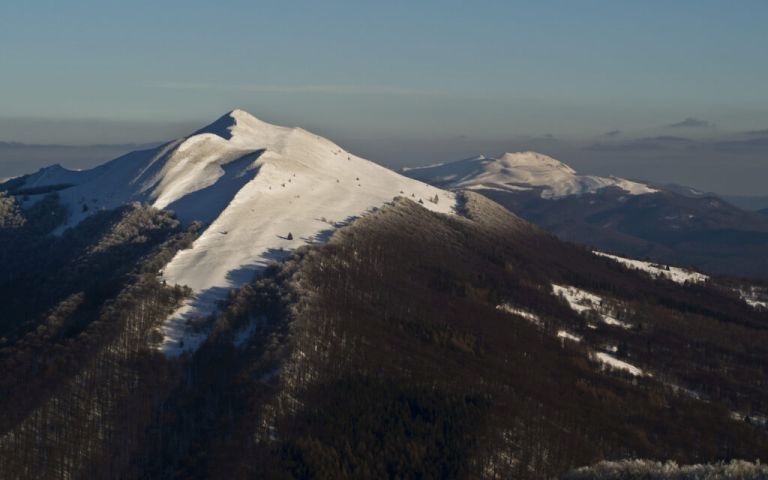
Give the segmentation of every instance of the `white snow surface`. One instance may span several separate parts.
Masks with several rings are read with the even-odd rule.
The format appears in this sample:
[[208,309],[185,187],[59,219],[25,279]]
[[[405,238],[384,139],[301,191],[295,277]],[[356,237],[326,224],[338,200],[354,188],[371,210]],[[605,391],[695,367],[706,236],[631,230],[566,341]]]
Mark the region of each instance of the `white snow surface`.
[[538,326],[542,326],[542,322],[538,315],[514,306],[509,304],[501,304],[496,307],[499,310],[515,315],[519,316]]
[[479,156],[454,162],[444,163],[429,166],[404,169],[404,173],[413,178],[449,188],[462,189],[490,189],[512,191],[541,188],[541,197],[547,199],[555,199],[573,195],[592,193],[607,187],[617,187],[632,195],[639,195],[653,193],[659,191],[648,185],[616,177],[604,177],[579,174],[569,166],[549,156],[534,152],[506,153],[497,158]]
[[621,321],[615,318],[612,314],[611,309],[604,300],[604,298],[584,290],[571,286],[565,286],[552,284],[552,290],[554,295],[563,297],[567,302],[572,310],[580,314],[584,314],[588,312],[595,312],[605,324],[622,328],[629,329],[632,325]]
[[632,269],[636,269],[647,273],[654,278],[665,278],[670,280],[679,284],[685,284],[686,282],[695,283],[703,283],[709,280],[709,276],[694,271],[681,268],[632,259],[609,254],[597,251],[593,251],[595,255],[606,257],[622,264]]
[[602,300],[600,296],[591,293],[584,290],[579,289],[575,287],[553,284],[552,287],[554,295],[561,296],[568,302],[571,309],[578,313],[584,313],[598,308]]
[[597,352],[593,354],[595,359],[604,365],[613,369],[625,371],[634,376],[640,376],[645,375],[642,369],[624,361],[618,359],[613,356],[603,352]]
[[[273,261],[285,258],[291,250],[306,244],[325,241],[332,230],[400,195],[422,203],[425,208],[442,213],[454,213],[456,202],[454,194],[409,178],[347,152],[332,142],[302,129],[277,126],[266,123],[241,110],[234,110],[192,135],[153,149],[131,153],[91,170],[71,171],[55,165],[28,177],[25,187],[65,184],[75,185],[58,193],[72,213],[68,225],[73,225],[100,208],[112,208],[134,201],[148,202],[156,207],[174,210],[183,222],[202,221],[208,226],[189,249],[180,251],[164,269],[161,276],[170,284],[188,285],[195,295],[167,320],[163,328],[165,338],[162,349],[172,356],[197,347],[208,336],[204,329],[194,328],[195,321],[211,314],[230,290],[251,281],[257,272]],[[438,203],[428,200],[437,196]]]
[[566,340],[577,342],[577,343],[582,341],[582,338],[569,332],[565,330],[559,330],[557,333],[557,337]]
[[750,306],[755,309],[768,309],[768,291],[752,286],[740,289],[738,289],[739,296]]

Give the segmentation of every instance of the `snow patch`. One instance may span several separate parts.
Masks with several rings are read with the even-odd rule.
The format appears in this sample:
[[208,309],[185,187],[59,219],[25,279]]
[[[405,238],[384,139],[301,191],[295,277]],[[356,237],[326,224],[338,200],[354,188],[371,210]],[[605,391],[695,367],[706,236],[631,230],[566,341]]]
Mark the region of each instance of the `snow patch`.
[[571,309],[578,313],[582,313],[593,310],[601,305],[602,299],[600,296],[593,294],[575,287],[552,284],[553,293],[558,296],[562,296],[568,303]]
[[583,315],[593,311],[606,324],[626,329],[632,328],[631,324],[618,320],[614,315],[613,309],[604,298],[584,290],[571,286],[565,286],[552,284],[552,290],[554,295],[564,298],[572,310]]
[[679,284],[685,284],[686,282],[695,283],[703,283],[709,280],[709,276],[694,271],[681,268],[632,259],[597,251],[593,251],[595,255],[609,258],[631,269],[639,270],[647,273],[654,278],[664,278]]
[[595,359],[605,366],[611,369],[620,370],[625,371],[634,376],[641,376],[645,375],[642,369],[624,361],[620,360],[609,354],[602,352],[597,352],[592,355]]
[[533,190],[533,188],[524,186],[512,185],[508,184],[502,187],[483,184],[481,185],[471,185],[465,188],[468,190],[478,191],[481,190],[486,190],[506,192],[511,191],[528,191]]
[[499,304],[496,308],[507,313],[519,316],[540,327],[544,325],[543,324],[539,316],[535,314],[508,304]]
[[616,326],[621,328],[628,329],[632,327],[632,325],[621,321],[607,314],[601,314],[601,317],[604,322],[609,325]]
[[158,328],[163,337],[161,349],[165,354],[171,357],[176,357],[185,352],[197,350],[207,338],[210,332],[210,318],[214,309],[212,305],[207,311],[207,315],[199,315],[199,306],[190,300],[187,300]]
[[763,415],[755,413],[747,414],[740,412],[732,411],[730,415],[732,419],[745,422],[765,428],[768,424],[768,416]]
[[768,292],[767,290],[752,286],[739,289],[737,291],[741,299],[750,306],[755,309],[768,309]]
[[557,333],[557,337],[566,340],[577,342],[577,343],[582,341],[582,338],[576,335],[572,334],[565,330],[559,330]]

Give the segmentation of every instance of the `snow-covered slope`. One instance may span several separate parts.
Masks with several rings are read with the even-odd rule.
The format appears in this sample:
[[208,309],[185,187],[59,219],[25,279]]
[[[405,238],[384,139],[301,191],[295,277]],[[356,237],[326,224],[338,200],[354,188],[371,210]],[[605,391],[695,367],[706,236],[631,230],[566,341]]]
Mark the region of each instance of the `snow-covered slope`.
[[74,172],[57,166],[42,170],[26,179],[23,188],[74,185],[58,191],[62,200],[71,210],[70,226],[99,208],[111,208],[133,201],[145,201],[156,207],[174,210],[184,222],[201,220],[208,226],[191,248],[178,253],[162,272],[167,283],[188,285],[195,293],[194,297],[166,322],[164,348],[169,354],[193,348],[204,338],[204,334],[191,334],[193,320],[206,316],[231,289],[250,281],[256,272],[273,260],[282,258],[292,249],[308,243],[323,241],[332,230],[347,221],[398,196],[404,196],[423,203],[425,208],[442,213],[453,213],[456,201],[453,194],[411,179],[347,152],[330,141],[301,129],[276,126],[264,122],[243,111],[235,110],[192,135],[150,150],[135,152],[88,171]]
[[702,283],[709,280],[709,276],[695,271],[672,266],[665,265],[623,257],[602,252],[594,251],[593,254],[608,258],[622,264],[631,269],[639,270],[644,272],[655,278],[665,278],[679,284],[692,283]]
[[557,160],[548,156],[534,152],[520,152],[518,153],[506,153],[498,158],[480,156],[454,162],[422,167],[404,169],[404,174],[413,178],[446,188],[485,189],[497,189],[514,191],[534,189],[541,189],[541,197],[551,199],[593,192],[606,187],[617,187],[633,195],[653,193],[657,191],[650,186],[616,177],[606,177],[579,175],[572,168]]

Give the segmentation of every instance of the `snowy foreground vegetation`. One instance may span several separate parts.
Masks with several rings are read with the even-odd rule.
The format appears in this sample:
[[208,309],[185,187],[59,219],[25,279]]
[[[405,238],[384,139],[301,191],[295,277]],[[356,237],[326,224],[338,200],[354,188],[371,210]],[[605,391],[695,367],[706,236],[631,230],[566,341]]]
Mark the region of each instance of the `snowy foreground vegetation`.
[[694,271],[688,270],[682,268],[658,264],[650,262],[631,259],[596,251],[594,253],[597,255],[612,259],[630,268],[639,270],[645,272],[655,278],[665,278],[680,284],[685,284],[686,282],[699,283],[706,282],[709,278],[708,276]]
[[674,462],[659,462],[647,460],[626,460],[613,462],[609,461],[603,462],[596,465],[577,469],[563,476],[561,480],[762,480],[768,478],[768,466],[757,463],[735,460],[728,463],[685,465],[679,465]]

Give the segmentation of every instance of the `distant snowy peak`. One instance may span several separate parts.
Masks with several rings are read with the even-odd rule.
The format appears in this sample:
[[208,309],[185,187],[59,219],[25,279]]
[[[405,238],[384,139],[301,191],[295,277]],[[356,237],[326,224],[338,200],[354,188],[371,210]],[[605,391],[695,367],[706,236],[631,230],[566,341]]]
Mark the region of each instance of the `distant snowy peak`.
[[659,191],[647,185],[616,177],[606,177],[579,175],[569,166],[549,156],[534,152],[503,153],[499,158],[479,156],[455,162],[445,163],[424,167],[404,169],[404,173],[412,178],[431,183],[445,188],[482,190],[487,189],[516,191],[540,189],[542,198],[552,199],[594,192],[607,187],[619,188],[632,195],[640,195]]
[[535,152],[529,151],[525,152],[517,152],[513,153],[509,152],[505,153],[495,161],[507,169],[521,170],[533,172],[541,172],[545,174],[555,172],[560,172],[564,174],[574,175],[577,173],[571,167],[549,156]]

